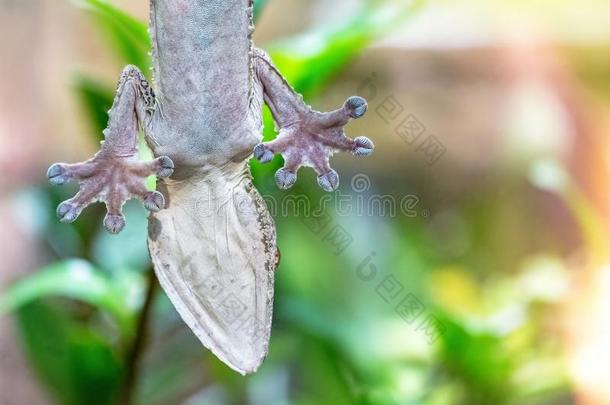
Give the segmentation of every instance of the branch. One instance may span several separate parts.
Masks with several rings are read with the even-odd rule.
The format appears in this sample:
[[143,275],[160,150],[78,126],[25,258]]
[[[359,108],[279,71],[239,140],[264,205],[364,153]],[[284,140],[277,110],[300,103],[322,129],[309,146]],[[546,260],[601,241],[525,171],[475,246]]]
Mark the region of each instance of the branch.
[[118,403],[122,405],[128,405],[132,403],[133,397],[138,380],[139,370],[139,363],[148,339],[149,320],[157,284],[156,275],[151,267],[148,271],[146,297],[139,317],[135,336],[131,346],[127,352],[125,362],[126,366],[125,375],[119,398]]

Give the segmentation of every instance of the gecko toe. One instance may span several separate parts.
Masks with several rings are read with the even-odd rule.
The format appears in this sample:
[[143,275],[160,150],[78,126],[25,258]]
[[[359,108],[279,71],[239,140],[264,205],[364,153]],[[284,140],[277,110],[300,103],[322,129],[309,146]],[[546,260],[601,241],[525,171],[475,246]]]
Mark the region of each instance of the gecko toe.
[[170,157],[164,156],[162,156],[157,159],[158,160],[159,168],[156,173],[158,177],[168,177],[172,175],[174,171],[175,167],[173,162]]
[[352,150],[352,154],[356,156],[368,156],[372,154],[374,150],[374,145],[372,141],[366,137],[362,136],[354,139],[355,145]]
[[295,183],[297,179],[296,174],[286,169],[282,168],[277,171],[275,175],[275,179],[277,184],[280,189],[288,189],[292,187]]
[[144,205],[146,209],[152,212],[157,212],[165,208],[165,198],[160,192],[156,191],[148,194],[148,195],[144,200]]
[[50,166],[47,172],[47,177],[50,184],[55,185],[62,185],[68,182],[69,178],[66,173],[65,169],[63,168],[61,164],[54,164]]
[[318,183],[323,190],[327,192],[333,192],[338,188],[339,184],[339,178],[338,173],[334,170],[332,170],[327,173],[319,176],[318,179]]
[[255,159],[264,164],[269,162],[273,159],[274,155],[273,153],[268,147],[261,143],[262,144],[259,144],[255,147],[253,152]]
[[125,224],[125,220],[122,214],[107,214],[103,222],[105,229],[112,234],[118,234],[124,228]]
[[368,108],[368,104],[364,98],[356,96],[348,98],[345,104],[345,108],[348,110],[349,114],[352,118],[358,118],[363,117],[366,112]]
[[72,203],[68,200],[61,203],[57,208],[57,215],[61,223],[71,223],[75,221],[78,217],[80,213],[80,209],[76,204]]

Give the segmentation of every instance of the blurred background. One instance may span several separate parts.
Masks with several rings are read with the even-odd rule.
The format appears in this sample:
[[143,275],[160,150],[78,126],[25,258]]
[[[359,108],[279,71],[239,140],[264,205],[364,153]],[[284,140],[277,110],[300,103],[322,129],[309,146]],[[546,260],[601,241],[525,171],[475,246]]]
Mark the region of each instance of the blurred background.
[[[317,110],[335,109],[351,94],[369,99],[369,114],[347,127],[350,136],[367,135],[375,141],[376,153],[364,161],[337,155],[332,163],[342,176],[342,188],[329,199],[319,192],[313,173],[304,169],[294,190],[278,192],[272,175],[282,162],[252,168],[258,188],[268,201],[277,224],[282,261],[276,275],[275,315],[269,356],[258,373],[244,378],[234,373],[203,348],[181,321],[152,276],[146,245],[146,214],[138,202],[125,207],[128,224],[120,236],[110,236],[102,229],[103,206],[90,206],[74,225],[59,224],[55,217],[56,204],[72,196],[76,187],[52,188],[46,184],[45,169],[55,161],[84,161],[98,149],[118,74],[127,62],[149,68],[147,26],[148,0],[0,0],[0,404],[431,404],[610,404],[610,137],[610,8],[606,0],[461,0],[457,1],[351,0],[273,0],[256,2],[257,45],[266,49],[289,80]],[[275,135],[267,112],[265,138]]]

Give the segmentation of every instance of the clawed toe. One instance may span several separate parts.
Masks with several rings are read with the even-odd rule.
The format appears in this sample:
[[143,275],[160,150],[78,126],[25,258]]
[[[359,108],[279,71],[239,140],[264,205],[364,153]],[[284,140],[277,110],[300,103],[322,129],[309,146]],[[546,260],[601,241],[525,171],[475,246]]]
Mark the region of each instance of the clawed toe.
[[280,189],[288,189],[292,187],[295,183],[297,179],[296,174],[286,169],[282,168],[276,172],[275,177],[276,183]]
[[335,170],[331,170],[331,171],[318,177],[318,183],[323,190],[327,192],[331,192],[336,190],[339,185],[339,178],[338,174]]
[[270,162],[273,158],[274,157],[274,153],[267,147],[263,144],[258,144],[255,148],[253,152],[255,159],[256,159],[262,163],[266,163]]
[[353,155],[358,156],[367,156],[373,153],[374,149],[374,144],[369,138],[361,136],[363,137],[358,137],[353,140],[355,145],[352,151]]
[[48,168],[47,175],[48,181],[53,185],[62,185],[68,182],[69,178],[66,173],[65,169],[63,168],[61,164],[54,164]]
[[350,117],[355,119],[360,118],[365,114],[368,108],[368,104],[364,98],[356,96],[348,98],[345,104],[345,108],[348,110]]
[[61,223],[71,223],[75,221],[78,217],[80,213],[79,207],[75,204],[74,204],[69,201],[63,201],[57,208],[57,215]]
[[159,168],[156,173],[158,177],[169,177],[173,174],[175,167],[173,162],[170,158],[166,156],[162,156],[157,159],[159,166]]
[[165,208],[165,199],[163,195],[159,192],[150,192],[144,200],[144,205],[146,209],[152,212],[157,212]]
[[124,228],[125,224],[125,220],[122,214],[110,214],[110,213],[105,216],[103,223],[105,229],[109,232],[113,234],[117,234]]

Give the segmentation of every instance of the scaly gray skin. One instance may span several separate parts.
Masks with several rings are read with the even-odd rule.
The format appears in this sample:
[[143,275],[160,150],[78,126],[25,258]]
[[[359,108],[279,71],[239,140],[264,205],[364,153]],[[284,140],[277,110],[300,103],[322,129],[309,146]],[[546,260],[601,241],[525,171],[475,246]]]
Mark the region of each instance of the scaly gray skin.
[[[149,249],[159,281],[184,320],[206,347],[232,368],[244,374],[256,371],[267,354],[271,326],[274,273],[278,256],[274,224],[261,197],[252,185],[247,160],[252,154],[262,162],[269,162],[275,153],[283,154],[286,165],[275,174],[278,187],[289,188],[294,184],[299,166],[310,166],[317,170],[319,186],[328,191],[336,190],[339,182],[338,174],[329,167],[329,157],[336,151],[350,151],[357,156],[369,155],[373,149],[373,142],[363,137],[348,139],[343,129],[350,119],[362,117],[367,107],[364,98],[352,97],[338,110],[326,114],[312,110],[286,82],[265,53],[252,47],[252,0],[151,0],[151,32],[156,93],[136,67],[126,66],[120,79],[101,150],[89,161],[76,164],[55,164],[47,171],[50,182],[58,185],[75,179],[81,185],[78,194],[58,207],[58,215],[63,222],[73,222],[85,207],[95,201],[105,202],[108,210],[103,226],[110,232],[119,233],[126,224],[120,208],[131,197],[141,198],[149,212]],[[280,129],[278,139],[262,144],[262,101],[269,106]],[[148,144],[157,158],[150,162],[140,162],[137,157],[137,126],[143,127]],[[145,178],[153,173],[158,176],[157,192],[145,190]]]

